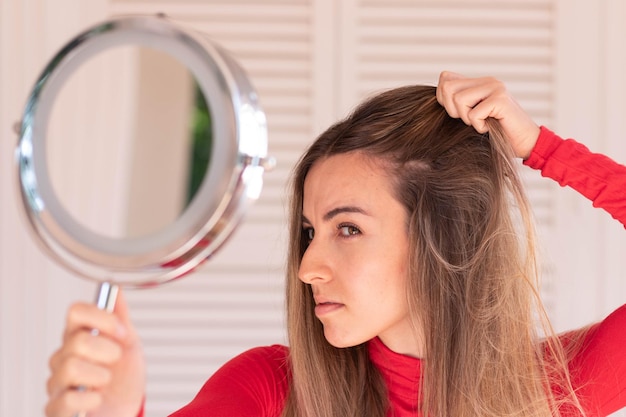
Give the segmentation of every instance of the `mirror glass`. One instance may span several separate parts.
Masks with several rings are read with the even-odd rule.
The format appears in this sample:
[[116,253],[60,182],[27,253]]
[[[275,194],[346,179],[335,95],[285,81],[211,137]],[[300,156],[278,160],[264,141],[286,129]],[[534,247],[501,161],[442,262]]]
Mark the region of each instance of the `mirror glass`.
[[110,238],[123,239],[149,236],[165,228],[179,217],[193,198],[205,175],[212,148],[212,132],[210,111],[192,73],[179,61],[162,51],[140,46],[123,46],[104,50],[84,63],[66,80],[55,101],[50,115],[46,140],[48,176],[61,204],[71,217],[91,231]]

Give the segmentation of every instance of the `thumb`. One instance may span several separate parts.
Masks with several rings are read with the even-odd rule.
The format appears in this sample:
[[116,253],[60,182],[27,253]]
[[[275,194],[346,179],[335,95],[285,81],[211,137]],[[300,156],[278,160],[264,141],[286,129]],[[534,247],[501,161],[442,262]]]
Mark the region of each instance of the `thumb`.
[[440,105],[444,107],[451,117],[459,117],[460,114],[453,99],[453,97],[458,87],[454,87],[453,81],[464,79],[467,78],[462,75],[451,71],[443,71],[440,73],[436,91],[436,98]]
[[123,327],[126,333],[126,339],[128,343],[132,343],[136,341],[138,337],[130,316],[130,310],[129,310],[125,295],[120,287],[117,297],[113,313],[118,319]]
[[455,72],[449,71],[442,71],[440,74],[439,79],[439,83],[442,83],[446,81],[462,79],[467,78],[463,75]]

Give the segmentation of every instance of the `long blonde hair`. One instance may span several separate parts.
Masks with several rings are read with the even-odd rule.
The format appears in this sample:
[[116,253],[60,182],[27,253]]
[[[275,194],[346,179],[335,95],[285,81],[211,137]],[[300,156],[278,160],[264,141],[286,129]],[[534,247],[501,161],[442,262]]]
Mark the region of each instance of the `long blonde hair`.
[[[298,269],[306,248],[306,241],[302,234],[302,210],[304,181],[312,164],[327,156],[357,151],[385,162],[394,188],[396,199],[404,205],[408,216],[409,256],[407,260],[410,276],[407,294],[413,321],[426,338],[425,355],[418,408],[426,417],[557,416],[564,403],[583,413],[569,382],[566,353],[550,328],[537,293],[534,236],[531,213],[513,161],[512,152],[496,123],[490,123],[489,135],[480,134],[459,120],[451,118],[437,102],[433,86],[408,86],[384,92],[363,103],[347,118],[330,127],[309,148],[296,166],[293,178],[290,223],[290,243],[287,274],[287,318],[292,372],[291,389],[283,415],[287,417],[385,417],[389,407],[385,383],[369,359],[366,344],[342,349],[334,348],[325,340],[321,323],[316,319],[310,287],[298,279]],[[542,333],[549,335],[542,344],[537,333],[538,323]]]

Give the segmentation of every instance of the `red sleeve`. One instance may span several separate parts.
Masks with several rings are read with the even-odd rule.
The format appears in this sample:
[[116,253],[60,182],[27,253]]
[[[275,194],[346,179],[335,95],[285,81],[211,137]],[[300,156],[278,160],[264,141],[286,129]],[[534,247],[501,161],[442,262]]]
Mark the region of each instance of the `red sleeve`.
[[536,145],[528,159],[524,161],[525,165],[541,170],[542,175],[556,180],[561,186],[569,186],[593,202],[593,206],[601,208],[605,210],[626,227],[626,167],[617,163],[604,155],[590,152],[585,146],[571,139],[564,140],[545,127],[541,127],[541,131]]
[[600,323],[591,327],[584,337],[581,349],[570,363],[570,371],[572,382],[583,407],[588,413],[588,417],[606,416],[626,406],[626,330],[626,304],[615,311]]
[[288,349],[283,346],[276,345],[255,348],[241,354],[228,362],[217,371],[205,384],[193,400],[187,405],[169,417],[199,417],[203,416],[220,417],[279,417],[284,407],[289,386],[290,373],[288,363]]
[[[531,154],[524,164],[540,171],[542,175],[556,180],[561,186],[569,186],[593,202],[593,206],[602,208],[626,227],[626,167],[603,155],[590,152],[585,146],[571,139],[564,140],[545,127],[541,127],[539,138]],[[588,412],[588,416],[606,416],[626,406],[626,305],[618,309],[601,322],[590,328],[584,335],[582,346],[570,363],[570,372],[573,385],[584,409]]]

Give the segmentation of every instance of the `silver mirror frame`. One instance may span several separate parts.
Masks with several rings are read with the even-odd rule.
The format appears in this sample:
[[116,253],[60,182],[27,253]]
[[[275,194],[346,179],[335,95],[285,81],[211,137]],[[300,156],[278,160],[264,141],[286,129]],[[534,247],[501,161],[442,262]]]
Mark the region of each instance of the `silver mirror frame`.
[[[179,27],[162,16],[117,18],[97,25],[74,37],[53,57],[38,79],[30,95],[22,118],[16,155],[20,198],[24,206],[28,221],[37,239],[51,256],[72,271],[88,279],[131,287],[147,287],[175,279],[191,271],[215,252],[232,233],[251,203],[258,198],[262,187],[264,171],[274,166],[274,160],[267,156],[267,123],[256,93],[244,71],[225,51],[202,35]],[[105,49],[127,45],[143,46],[167,53],[187,66],[196,79],[209,105],[213,126],[212,156],[204,179],[197,193],[182,215],[171,225],[150,235],[136,238],[116,239],[94,233],[71,217],[56,196],[49,179],[46,154],[46,138],[48,122],[54,100],[62,85],[81,64]]]

